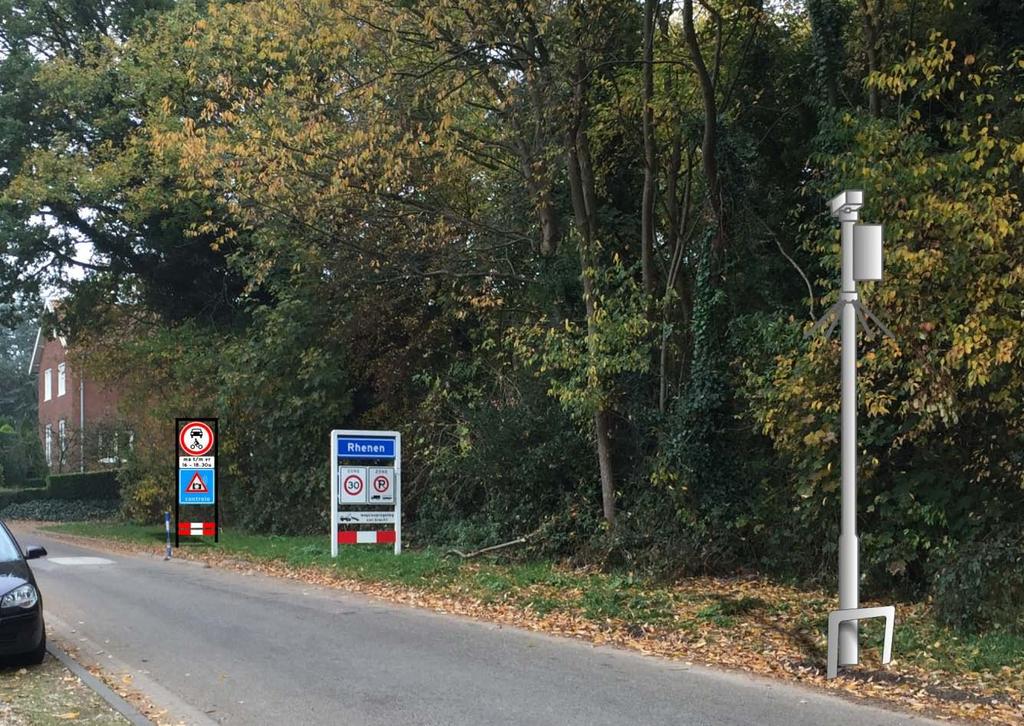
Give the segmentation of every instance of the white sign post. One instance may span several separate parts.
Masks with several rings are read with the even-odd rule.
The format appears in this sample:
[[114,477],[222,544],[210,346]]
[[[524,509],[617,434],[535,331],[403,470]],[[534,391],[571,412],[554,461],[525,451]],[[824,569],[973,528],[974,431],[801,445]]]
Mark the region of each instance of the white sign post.
[[861,608],[859,604],[859,546],[856,524],[856,484],[857,466],[856,397],[857,321],[870,333],[869,319],[883,332],[891,337],[891,333],[858,299],[856,282],[882,280],[882,226],[857,224],[859,211],[863,204],[863,191],[847,189],[830,201],[830,212],[839,220],[841,228],[841,285],[839,299],[811,329],[812,334],[831,321],[827,335],[841,322],[841,524],[839,540],[839,609],[829,615],[827,673],[828,678],[836,677],[838,665],[854,665],[858,663],[858,619],[885,617],[886,623],[882,663],[890,662],[895,613],[894,606]]
[[[330,435],[331,507],[331,555],[336,558],[339,544],[360,544],[393,543],[395,555],[401,553],[401,434],[393,431],[333,430]],[[389,525],[391,529],[382,529],[376,525]]]

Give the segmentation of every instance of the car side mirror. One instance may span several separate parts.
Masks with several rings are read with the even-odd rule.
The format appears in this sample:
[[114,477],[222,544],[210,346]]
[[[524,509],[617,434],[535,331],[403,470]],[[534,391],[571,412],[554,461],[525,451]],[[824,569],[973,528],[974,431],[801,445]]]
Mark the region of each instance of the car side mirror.
[[47,551],[43,546],[31,545],[25,548],[25,559],[29,560],[32,559],[36,559],[48,555]]

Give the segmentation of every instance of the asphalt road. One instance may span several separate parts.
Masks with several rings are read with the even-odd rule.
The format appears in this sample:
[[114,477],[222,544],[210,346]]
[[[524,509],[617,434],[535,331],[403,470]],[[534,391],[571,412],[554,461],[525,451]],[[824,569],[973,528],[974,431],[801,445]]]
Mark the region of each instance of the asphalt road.
[[[51,626],[112,672],[134,674],[134,685],[187,723],[392,726],[398,725],[479,726],[496,725],[621,726],[628,724],[807,726],[939,724],[923,718],[899,714],[778,682],[713,670],[383,602],[287,580],[202,567],[193,563],[87,549],[16,530],[22,544],[44,544],[51,556],[33,563]],[[100,558],[107,563],[72,558]]]

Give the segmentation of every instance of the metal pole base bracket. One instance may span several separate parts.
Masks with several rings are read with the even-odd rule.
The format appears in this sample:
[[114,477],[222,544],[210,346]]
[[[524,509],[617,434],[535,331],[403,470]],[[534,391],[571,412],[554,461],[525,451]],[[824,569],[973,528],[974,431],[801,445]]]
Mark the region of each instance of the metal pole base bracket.
[[857,620],[876,618],[885,618],[885,628],[882,661],[883,665],[891,662],[893,636],[895,621],[895,606],[878,606],[835,610],[830,613],[828,622],[827,661],[827,679],[834,679],[837,675],[839,653],[838,644],[839,623]]

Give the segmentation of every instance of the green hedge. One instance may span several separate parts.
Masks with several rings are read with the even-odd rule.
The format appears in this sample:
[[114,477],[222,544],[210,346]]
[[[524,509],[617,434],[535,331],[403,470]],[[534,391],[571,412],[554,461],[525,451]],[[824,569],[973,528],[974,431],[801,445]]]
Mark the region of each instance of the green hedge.
[[7,505],[38,499],[48,498],[46,489],[4,489],[0,488],[0,509],[4,509]]
[[[24,502],[50,500],[100,500],[115,501],[120,499],[120,485],[116,478],[117,472],[112,470],[98,472],[55,474],[48,477],[45,487],[10,489],[0,489],[0,510],[10,505]],[[44,480],[30,480],[41,485]]]
[[115,469],[95,472],[60,474],[50,475],[47,488],[48,494],[47,499],[86,500],[119,499],[120,495],[120,487]]
[[5,507],[0,507],[0,519],[71,522],[71,521],[108,520],[117,517],[120,504],[115,500],[108,499],[92,500],[72,500],[52,499],[50,500],[36,500],[11,504]]

